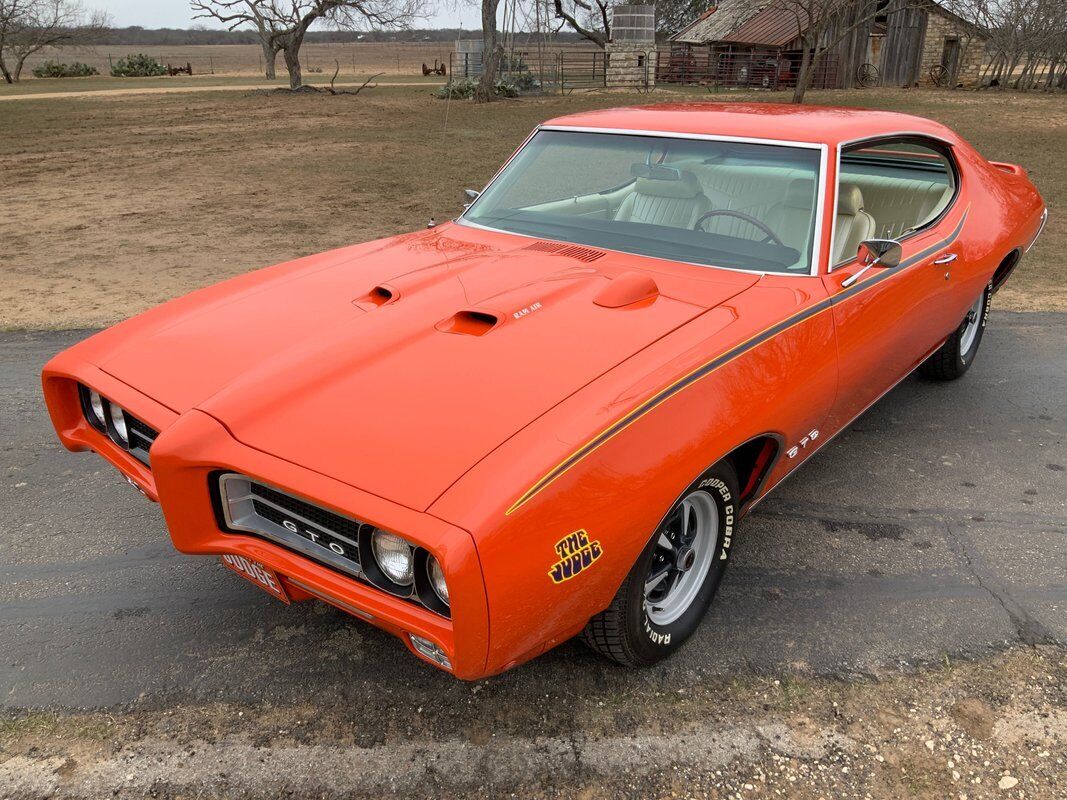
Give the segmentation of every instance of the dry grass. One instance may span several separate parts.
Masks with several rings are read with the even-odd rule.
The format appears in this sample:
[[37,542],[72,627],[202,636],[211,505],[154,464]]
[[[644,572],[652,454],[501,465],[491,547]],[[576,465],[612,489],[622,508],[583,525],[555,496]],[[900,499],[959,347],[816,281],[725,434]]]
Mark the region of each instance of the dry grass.
[[[131,53],[144,53],[166,64],[181,65],[192,64],[194,76],[213,73],[217,75],[260,75],[264,72],[261,50],[258,45],[109,45],[76,50],[47,48],[31,57],[26,66],[26,81],[32,82],[31,68],[42,62],[50,60],[83,62],[97,68],[102,75],[110,75],[111,64]],[[301,49],[301,62],[305,71],[321,70],[330,75],[338,63],[342,75],[356,75],[383,72],[393,76],[421,74],[422,63],[433,65],[435,59],[447,63],[454,46],[453,42],[362,42],[339,44],[305,44]],[[553,46],[559,49],[571,49],[582,45],[565,44]],[[283,59],[279,56],[276,67],[284,75]]]
[[[462,188],[481,186],[535,123],[582,108],[677,100],[679,95],[660,91],[650,96],[607,93],[548,97],[482,106],[433,100],[427,88],[381,88],[357,97],[294,96],[270,93],[225,93],[17,101],[0,105],[0,208],[0,271],[0,326],[10,328],[98,326],[116,321],[176,295],[250,269],[330,248],[421,227],[430,216],[446,220],[460,209]],[[937,118],[955,127],[990,158],[1022,163],[1030,170],[1053,210],[1047,232],[999,299],[999,308],[1067,309],[1064,265],[1054,254],[1067,245],[1067,223],[1057,210],[1067,205],[1067,187],[1059,175],[1067,150],[1067,106],[1061,97],[888,91],[816,93],[812,101],[889,108]]]

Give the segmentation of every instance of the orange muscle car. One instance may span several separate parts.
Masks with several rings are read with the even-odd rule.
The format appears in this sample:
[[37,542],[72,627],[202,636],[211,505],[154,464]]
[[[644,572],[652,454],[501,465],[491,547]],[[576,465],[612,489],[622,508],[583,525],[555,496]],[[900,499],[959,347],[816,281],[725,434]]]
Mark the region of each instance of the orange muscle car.
[[43,370],[44,391],[54,425],[66,448],[96,451],[160,506],[178,551],[219,556],[224,564],[285,602],[318,598],[397,635],[416,655],[465,680],[500,673],[580,633],[591,647],[626,665],[650,665],[677,649],[696,629],[721,581],[739,520],[785,477],[913,370],[943,381],[966,372],[981,342],[989,301],[1037,238],[1048,211],[1021,167],[988,161],[950,130],[926,119],[872,111],[767,105],[693,104],[615,109],[565,117],[540,125],[458,219],[429,229],[303,258],[195,292],[104,331],[56,356]]

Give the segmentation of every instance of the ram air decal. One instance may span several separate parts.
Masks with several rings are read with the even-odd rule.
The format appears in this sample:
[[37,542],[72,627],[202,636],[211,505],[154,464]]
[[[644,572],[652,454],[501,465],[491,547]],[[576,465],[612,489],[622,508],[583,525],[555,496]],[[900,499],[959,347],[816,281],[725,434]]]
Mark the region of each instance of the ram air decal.
[[554,549],[556,555],[560,560],[553,564],[548,573],[554,583],[559,584],[576,576],[593,565],[602,555],[603,551],[599,541],[590,541],[587,532],[583,529],[568,535],[555,544]]

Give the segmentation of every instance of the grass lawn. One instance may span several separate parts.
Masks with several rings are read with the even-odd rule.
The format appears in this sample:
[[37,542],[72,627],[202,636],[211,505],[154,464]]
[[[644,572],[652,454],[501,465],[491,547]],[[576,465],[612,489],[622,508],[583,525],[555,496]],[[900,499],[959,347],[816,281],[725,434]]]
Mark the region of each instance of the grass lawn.
[[[302,96],[256,92],[214,92],[28,100],[0,103],[0,207],[0,271],[0,328],[95,326],[113,322],[174,296],[243,271],[329,248],[422,227],[430,217],[447,220],[461,208],[463,187],[480,187],[538,121],[580,109],[687,99],[785,100],[784,95],[655,91],[652,95],[605,93],[542,97],[482,106],[432,99],[429,87],[383,87],[354,97]],[[811,102],[899,110],[939,119],[955,128],[991,159],[1021,163],[1028,168],[1052,210],[1048,230],[998,299],[998,308],[1067,309],[1066,267],[1053,253],[1067,246],[1067,223],[1058,210],[1067,206],[1067,186],[1061,171],[1067,159],[1067,104],[1061,96],[958,92],[868,90],[812,93]],[[53,82],[88,86],[97,81],[124,86],[129,82],[103,78]],[[245,78],[185,79],[241,82]]]

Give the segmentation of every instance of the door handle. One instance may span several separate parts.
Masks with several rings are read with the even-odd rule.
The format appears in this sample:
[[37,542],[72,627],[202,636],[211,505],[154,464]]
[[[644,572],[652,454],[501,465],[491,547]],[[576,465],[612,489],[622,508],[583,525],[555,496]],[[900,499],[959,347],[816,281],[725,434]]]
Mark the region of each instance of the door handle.
[[958,256],[954,253],[947,253],[934,260],[933,264],[938,265],[942,265],[949,264],[957,260]]

